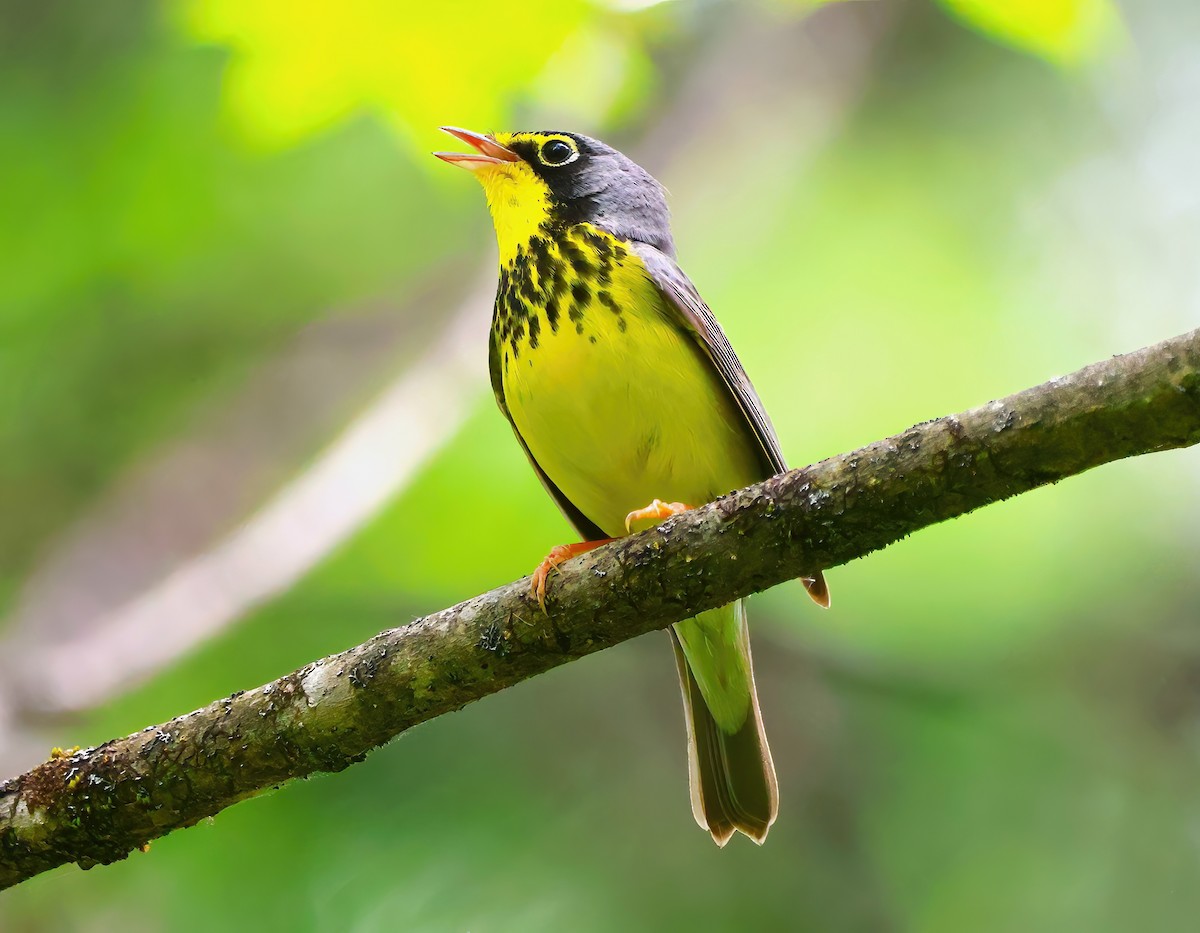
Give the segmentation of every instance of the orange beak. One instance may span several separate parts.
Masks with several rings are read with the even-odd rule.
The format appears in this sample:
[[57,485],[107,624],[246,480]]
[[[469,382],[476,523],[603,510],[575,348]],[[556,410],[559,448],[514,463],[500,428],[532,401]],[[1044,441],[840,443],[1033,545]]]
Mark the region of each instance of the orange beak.
[[473,147],[477,152],[470,153],[433,152],[437,158],[472,171],[478,171],[495,165],[520,161],[520,157],[514,152],[499,144],[489,136],[456,127],[444,126],[440,129]]

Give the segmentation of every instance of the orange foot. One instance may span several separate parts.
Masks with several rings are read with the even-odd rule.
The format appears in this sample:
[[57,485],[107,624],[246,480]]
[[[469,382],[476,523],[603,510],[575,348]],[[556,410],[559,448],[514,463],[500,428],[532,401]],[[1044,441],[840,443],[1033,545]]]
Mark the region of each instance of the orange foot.
[[655,498],[647,507],[632,511],[625,516],[625,525],[627,532],[631,531],[632,522],[648,519],[654,519],[661,520],[689,510],[694,507],[679,502],[667,503]]
[[546,584],[549,574],[560,564],[574,557],[616,540],[609,537],[597,540],[561,545],[554,547],[533,573],[530,594],[536,598],[543,612],[546,612],[545,603]]

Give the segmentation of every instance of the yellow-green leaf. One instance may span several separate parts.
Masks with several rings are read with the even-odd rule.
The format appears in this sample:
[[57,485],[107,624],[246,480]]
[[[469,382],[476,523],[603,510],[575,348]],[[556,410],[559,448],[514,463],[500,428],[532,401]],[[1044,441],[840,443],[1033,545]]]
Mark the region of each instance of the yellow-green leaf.
[[567,38],[598,12],[584,0],[534,0],[523,4],[446,2],[400,3],[389,0],[347,0],[335,5],[307,0],[190,0],[184,5],[183,26],[198,40],[231,46],[234,50],[227,77],[226,100],[239,130],[251,142],[267,146],[288,145],[362,110],[378,111],[405,134],[447,122],[486,129],[509,112],[510,101],[536,77]]
[[970,27],[1003,43],[1039,56],[1062,66],[1075,66],[1095,60],[1115,45],[1123,32],[1120,16],[1110,0],[940,0],[941,4],[955,17]]

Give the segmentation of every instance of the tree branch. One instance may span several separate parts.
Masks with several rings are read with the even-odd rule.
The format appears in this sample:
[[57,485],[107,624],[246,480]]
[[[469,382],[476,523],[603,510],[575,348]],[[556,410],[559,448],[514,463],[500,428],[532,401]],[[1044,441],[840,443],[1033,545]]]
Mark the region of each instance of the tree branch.
[[131,736],[50,760],[0,785],[0,889],[70,861],[86,867],[118,860],[145,843],[294,777],[344,769],[402,731],[564,663],[790,579],[851,561],[933,524],[1120,458],[1200,443],[1200,334],[1198,330],[1143,350],[1106,361],[968,412],[928,422],[891,438],[750,487],[564,565],[553,582],[546,616],[528,599],[526,578],[403,626],[274,681]]

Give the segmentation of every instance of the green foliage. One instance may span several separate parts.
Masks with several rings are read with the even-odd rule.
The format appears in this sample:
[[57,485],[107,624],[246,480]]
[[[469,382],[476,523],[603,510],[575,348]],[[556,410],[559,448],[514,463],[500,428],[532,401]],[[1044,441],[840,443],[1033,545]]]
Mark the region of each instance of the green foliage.
[[946,9],[971,27],[1004,43],[1030,52],[1062,65],[1075,65],[1094,60],[1111,49],[1121,32],[1120,15],[1111,0],[939,0]]
[[183,7],[182,23],[191,36],[234,49],[225,87],[227,104],[241,136],[255,144],[282,147],[344,120],[349,115],[366,109],[382,116],[404,137],[422,139],[441,122],[475,127],[508,117],[522,98],[557,100],[597,120],[616,101],[638,53],[629,40],[637,34],[619,28],[600,7],[580,0],[538,0],[517,5],[455,2],[400,4],[377,0],[354,0],[340,5],[336,16],[330,16],[327,4],[316,2],[246,4],[235,0],[188,0]]
[[[42,876],[0,899],[3,929],[590,930],[644,928],[958,931],[1188,929],[1197,910],[1195,725],[1197,461],[1193,450],[1117,465],[932,530],[830,576],[835,609],[822,615],[789,585],[751,602],[759,685],[783,789],[781,816],[766,847],[713,848],[688,815],[682,719],[665,635],[588,659],[415,731],[355,768],[247,802],[112,867]],[[148,454],[185,439],[204,415],[237,404],[238,392],[304,328],[383,295],[406,307],[436,262],[484,262],[486,218],[477,190],[427,156],[438,122],[487,128],[560,121],[619,138],[666,120],[677,84],[740,18],[799,14],[673,4],[632,12],[584,2],[324,5],[191,0],[174,6],[110,5],[104,17],[51,5],[16,53],[0,57],[0,161],[6,174],[0,223],[0,594],[14,600],[37,556]],[[1118,302],[1078,303],[1079,278],[1098,276],[1082,231],[1041,224],[1039,208],[1062,213],[1062,181],[1110,145],[1110,118],[1070,73],[997,46],[916,4],[903,7],[825,145],[803,161],[787,147],[808,125],[747,123],[707,102],[666,126],[689,142],[660,165],[672,195],[682,262],[717,312],[766,402],[793,463],[819,459],[1170,334]],[[287,593],[145,684],[77,721],[52,725],[53,745],[88,744],[168,718],[526,572],[550,546],[571,537],[484,396],[454,439],[371,523]],[[989,3],[944,0],[958,19],[1057,64],[1092,63],[1122,30],[1108,2]],[[450,286],[414,313],[443,316],[458,296]],[[784,87],[784,103],[820,90]],[[718,77],[743,93],[731,64]]]

